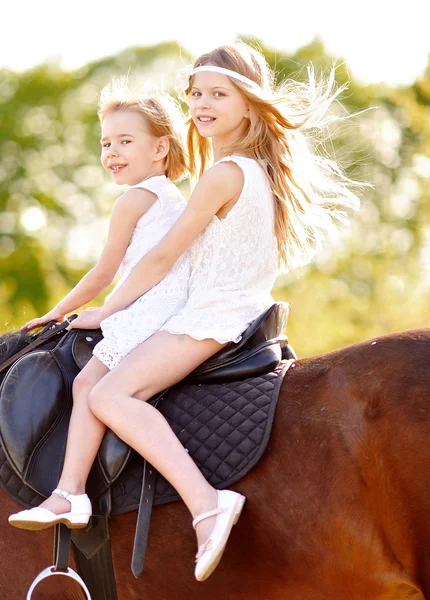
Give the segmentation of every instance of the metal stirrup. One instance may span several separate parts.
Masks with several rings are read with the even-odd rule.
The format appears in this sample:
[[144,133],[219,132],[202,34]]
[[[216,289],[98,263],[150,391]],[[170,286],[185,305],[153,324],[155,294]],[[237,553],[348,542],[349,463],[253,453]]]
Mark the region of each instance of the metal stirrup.
[[32,594],[36,586],[43,580],[51,576],[58,575],[66,576],[78,582],[83,589],[85,593],[87,600],[92,600],[90,593],[83,580],[73,569],[69,568],[65,571],[58,571],[54,570],[55,566],[54,565],[43,570],[34,580],[32,584],[27,593],[26,600],[31,600]]

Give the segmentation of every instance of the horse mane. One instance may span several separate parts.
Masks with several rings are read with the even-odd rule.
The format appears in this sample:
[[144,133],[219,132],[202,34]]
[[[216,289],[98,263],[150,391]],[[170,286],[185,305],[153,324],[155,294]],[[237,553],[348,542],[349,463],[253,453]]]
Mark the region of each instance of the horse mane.
[[28,334],[30,333],[17,330],[19,331],[14,331],[8,332],[0,336],[0,365],[15,354],[27,346],[33,337],[33,335]]

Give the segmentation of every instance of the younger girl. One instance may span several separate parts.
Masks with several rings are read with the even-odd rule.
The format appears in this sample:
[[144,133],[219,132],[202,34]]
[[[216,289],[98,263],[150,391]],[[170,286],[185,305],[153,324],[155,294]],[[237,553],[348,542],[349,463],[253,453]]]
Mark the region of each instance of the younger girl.
[[[313,85],[291,85],[285,98],[273,93],[268,66],[262,56],[245,44],[219,47],[198,59],[186,78],[185,92],[190,110],[188,145],[192,171],[201,175],[185,210],[162,240],[138,262],[127,279],[100,309],[82,312],[71,327],[96,327],[151,291],[170,271],[178,259],[190,246],[191,268],[188,300],[151,337],[135,349],[107,375],[99,363],[87,364],[86,379],[77,376],[82,402],[76,402],[70,428],[66,462],[60,484],[69,492],[81,495],[106,425],[150,462],[177,490],[193,515],[199,546],[195,575],[199,581],[206,579],[219,563],[233,525],[239,517],[244,501],[242,495],[229,491],[216,492],[203,477],[160,413],[145,400],[180,380],[227,343],[239,340],[247,325],[273,302],[270,293],[280,263],[289,266],[309,259],[312,247],[329,228],[338,208],[357,205],[357,199],[346,187],[346,179],[334,164],[314,156],[302,133],[306,127],[321,125],[327,107],[334,96],[328,87],[324,93]],[[54,513],[74,512],[73,504],[53,496],[43,503],[53,523]],[[43,515],[34,509],[19,521],[34,529],[34,521],[43,522]],[[207,168],[213,155],[214,165]]]
[[[122,276],[107,299],[123,284],[139,259],[160,241],[186,207],[186,201],[174,183],[187,173],[187,164],[183,140],[183,124],[180,112],[168,96],[146,96],[130,89],[125,79],[114,79],[102,92],[99,103],[99,116],[102,128],[101,147],[101,163],[117,184],[125,184],[130,188],[115,202],[110,221],[107,243],[97,264],[53,310],[40,318],[29,321],[22,329],[29,330],[51,321],[62,321],[64,316],[92,300],[111,283],[118,270]],[[122,358],[161,327],[167,319],[178,311],[185,303],[188,293],[189,262],[186,254],[177,261],[168,275],[157,285],[126,309],[117,313],[104,321],[102,327],[104,338],[94,349],[95,356],[111,370]]]

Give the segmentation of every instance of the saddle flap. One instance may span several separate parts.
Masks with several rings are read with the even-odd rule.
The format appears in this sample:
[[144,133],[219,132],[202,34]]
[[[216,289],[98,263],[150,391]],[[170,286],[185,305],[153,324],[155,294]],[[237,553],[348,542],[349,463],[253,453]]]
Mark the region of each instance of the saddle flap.
[[11,465],[19,476],[26,482],[40,453],[44,453],[44,472],[57,471],[52,461],[58,462],[63,453],[63,446],[57,447],[54,457],[48,449],[50,436],[61,420],[68,404],[66,400],[68,391],[63,374],[51,352],[41,350],[25,355],[10,368],[0,387],[0,440]]
[[[91,499],[98,498],[105,492],[119,476],[128,463],[132,453],[132,449],[113,432],[108,429],[105,434],[87,482],[87,492]],[[111,510],[105,506],[99,510],[93,505],[94,514],[98,514],[101,510],[101,514],[108,514]]]
[[131,448],[115,434],[111,430],[107,430],[102,443],[98,454],[98,458],[105,472],[109,482],[113,482],[120,474],[127,462],[131,453]]

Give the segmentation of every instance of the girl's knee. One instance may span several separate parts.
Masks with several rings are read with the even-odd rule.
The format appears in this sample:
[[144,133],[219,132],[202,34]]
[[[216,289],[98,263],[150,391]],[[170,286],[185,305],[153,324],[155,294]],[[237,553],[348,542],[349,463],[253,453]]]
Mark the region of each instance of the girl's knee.
[[99,416],[101,411],[102,406],[103,392],[103,386],[95,385],[91,390],[88,396],[88,404],[91,411],[97,416]]
[[92,388],[88,396],[88,404],[90,409],[96,417],[103,421],[104,417],[107,417],[116,403],[118,399],[118,395],[113,387],[108,385],[101,381]]
[[81,371],[75,378],[73,382],[72,387],[73,399],[74,403],[81,401],[83,399],[87,400],[89,394],[93,386],[93,382],[86,375],[85,371]]

